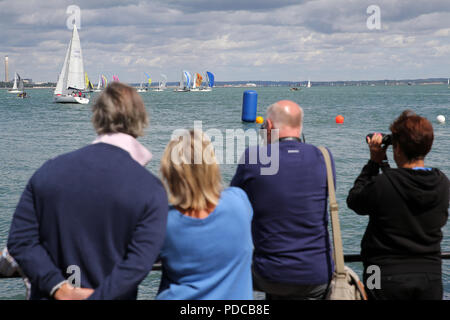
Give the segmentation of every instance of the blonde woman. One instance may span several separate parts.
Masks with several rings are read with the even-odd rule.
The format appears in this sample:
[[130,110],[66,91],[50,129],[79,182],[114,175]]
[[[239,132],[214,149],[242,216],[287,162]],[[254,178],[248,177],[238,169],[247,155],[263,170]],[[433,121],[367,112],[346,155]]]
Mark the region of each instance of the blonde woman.
[[241,189],[233,187],[222,190],[220,170],[215,158],[213,147],[209,139],[199,130],[187,131],[169,142],[161,161],[161,172],[171,205],[169,212],[165,241],[160,255],[163,266],[163,274],[157,299],[213,299],[217,300],[236,299],[252,299],[251,261],[252,257],[251,221],[253,213],[250,203],[245,193]]

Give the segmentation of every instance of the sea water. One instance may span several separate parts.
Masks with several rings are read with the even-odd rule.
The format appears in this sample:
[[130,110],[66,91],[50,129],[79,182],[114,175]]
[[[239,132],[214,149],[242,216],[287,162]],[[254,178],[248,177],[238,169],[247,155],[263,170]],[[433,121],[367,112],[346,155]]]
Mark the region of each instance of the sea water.
[[[290,99],[300,104],[304,110],[304,133],[307,143],[327,146],[331,151],[335,160],[337,176],[336,190],[345,253],[359,253],[361,239],[368,221],[367,217],[359,216],[347,208],[345,201],[349,190],[360,171],[369,158],[369,151],[365,141],[366,134],[373,132],[387,132],[391,122],[405,109],[411,109],[432,121],[435,132],[435,138],[432,150],[426,159],[426,165],[439,168],[450,177],[450,124],[439,124],[435,118],[441,114],[450,120],[450,89],[443,85],[423,86],[390,86],[314,87],[291,92],[288,87],[266,87],[256,88],[258,95],[258,115],[264,116],[268,105],[282,99]],[[52,104],[52,89],[34,89],[28,90],[29,98],[20,99],[4,90],[0,91],[0,247],[5,247],[13,213],[28,179],[46,160],[89,144],[96,137],[91,122],[91,105]],[[169,89],[164,92],[147,92],[141,94],[150,115],[150,124],[145,136],[139,139],[154,155],[147,168],[156,175],[159,175],[159,163],[162,153],[174,130],[181,128],[192,128],[195,121],[202,121],[203,130],[218,129],[225,135],[226,129],[256,130],[259,125],[241,123],[242,96],[246,88],[214,88],[213,92],[182,92],[176,93]],[[0,280],[0,299],[22,299],[25,295],[24,287],[20,279]],[[140,284],[139,299],[153,299],[158,289],[160,272],[153,272]],[[450,300],[450,261],[443,262],[443,277],[445,298]],[[221,165],[223,181],[228,185],[236,169],[236,162]],[[450,251],[450,223],[444,227],[444,238],[441,251]],[[352,267],[362,276],[362,267],[360,263],[350,263]],[[335,124],[335,117],[340,114],[345,117],[344,124]],[[388,155],[391,165],[395,167],[390,147]],[[96,94],[91,94],[91,104],[95,99]]]

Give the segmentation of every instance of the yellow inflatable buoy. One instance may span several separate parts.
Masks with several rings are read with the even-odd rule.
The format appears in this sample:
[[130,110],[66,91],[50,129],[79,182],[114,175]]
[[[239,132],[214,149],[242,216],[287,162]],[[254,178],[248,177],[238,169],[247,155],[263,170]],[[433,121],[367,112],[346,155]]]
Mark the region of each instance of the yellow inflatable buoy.
[[264,122],[264,118],[260,116],[259,115],[256,119],[256,123],[261,124]]

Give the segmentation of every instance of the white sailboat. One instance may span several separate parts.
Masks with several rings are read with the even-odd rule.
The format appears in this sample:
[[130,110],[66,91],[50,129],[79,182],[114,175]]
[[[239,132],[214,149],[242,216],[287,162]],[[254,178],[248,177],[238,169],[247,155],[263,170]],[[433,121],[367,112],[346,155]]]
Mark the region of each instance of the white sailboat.
[[182,71],[180,86],[173,91],[178,92],[188,92],[190,91],[191,77],[190,73],[187,71]]
[[67,50],[62,70],[58,79],[57,85],[54,91],[54,102],[59,103],[71,103],[88,104],[90,99],[84,96],[82,92],[85,88],[85,76],[80,41],[76,25],[74,25],[73,28],[72,37]]
[[162,74],[161,75],[161,76],[163,79],[159,81],[158,88],[153,91],[160,92],[161,92],[165,90],[166,89],[167,77],[166,75]]
[[[16,71],[13,86],[13,88],[7,91],[10,93],[17,94],[19,94],[23,92],[23,81],[18,73]],[[22,88],[21,90],[20,88],[20,84]],[[19,89],[18,87],[19,84]]]
[[307,87],[307,88],[311,88],[311,84],[310,80],[308,80]]

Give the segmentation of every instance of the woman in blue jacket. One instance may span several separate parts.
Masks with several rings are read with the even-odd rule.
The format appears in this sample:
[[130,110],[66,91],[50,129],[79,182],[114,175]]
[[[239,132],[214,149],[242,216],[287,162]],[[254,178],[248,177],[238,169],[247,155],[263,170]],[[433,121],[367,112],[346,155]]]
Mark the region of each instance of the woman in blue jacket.
[[215,158],[213,147],[208,138],[200,130],[191,130],[183,134],[169,143],[161,161],[161,170],[164,182],[169,195],[170,206],[165,241],[161,254],[163,274],[157,299],[208,299],[220,300],[253,298],[251,271],[251,264],[253,247],[251,236],[251,221],[253,212],[249,201],[244,191],[238,188],[232,187],[222,190],[220,171]]

